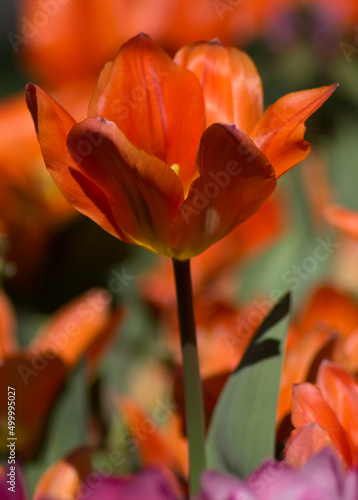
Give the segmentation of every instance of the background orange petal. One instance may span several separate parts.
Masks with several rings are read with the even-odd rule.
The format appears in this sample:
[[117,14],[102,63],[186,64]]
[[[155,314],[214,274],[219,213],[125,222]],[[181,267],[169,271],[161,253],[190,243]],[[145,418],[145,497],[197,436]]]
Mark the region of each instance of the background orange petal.
[[324,216],[328,222],[334,226],[338,227],[340,230],[358,240],[358,212],[349,209],[338,205],[330,205],[325,207],[324,212]]
[[[185,439],[181,434],[181,425],[176,415],[166,415],[162,416],[164,410],[159,406],[154,409],[151,416],[145,414],[139,406],[128,398],[122,397],[117,399],[117,407],[127,426],[132,439],[130,450],[134,447],[139,453],[143,466],[154,465],[165,465],[185,477],[187,477],[188,471],[188,454],[187,443]],[[160,419],[164,418],[165,422],[155,421],[156,409],[160,410]]]
[[332,360],[338,364],[351,373],[358,373],[358,328],[347,337],[347,338],[336,341],[332,355]]
[[202,86],[205,100],[206,116],[206,127],[216,122],[234,124],[248,134],[252,131],[262,114],[263,99],[262,82],[253,61],[247,54],[233,47],[225,47],[220,42],[196,43],[186,46],[179,50],[174,59],[176,63],[185,66],[197,76]]
[[314,329],[309,335],[305,335],[297,341],[293,348],[287,350],[286,354],[281,378],[279,398],[277,412],[277,419],[279,423],[290,412],[292,400],[292,385],[306,381],[313,362],[319,352],[329,341],[329,334]]
[[351,445],[352,456],[356,455],[358,444],[358,384],[355,378],[344,370],[339,366],[326,361],[321,364],[318,374],[317,383],[323,396],[335,413],[344,430]]
[[302,334],[316,328],[320,330],[337,334],[343,337],[348,337],[358,326],[358,309],[354,300],[348,295],[335,289],[329,285],[322,285],[316,289],[310,298],[306,308],[300,320],[299,327]]
[[110,324],[111,318],[110,307],[111,309],[111,295],[107,290],[98,288],[90,291],[65,306],[52,316],[49,322],[44,325],[32,342],[30,346],[31,351],[43,353],[50,351],[63,361],[68,369],[72,367],[78,362],[80,358],[96,341]]
[[81,486],[85,486],[84,482],[86,478],[92,471],[90,451],[86,448],[82,448],[75,451],[66,457],[52,465],[41,477],[36,487],[33,500],[43,500],[47,499],[56,500],[77,500]]

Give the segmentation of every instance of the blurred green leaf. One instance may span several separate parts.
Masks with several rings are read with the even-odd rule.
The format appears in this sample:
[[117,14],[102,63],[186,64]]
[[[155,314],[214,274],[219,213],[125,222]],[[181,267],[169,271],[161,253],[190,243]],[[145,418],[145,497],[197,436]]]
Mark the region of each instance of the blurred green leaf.
[[226,384],[216,407],[210,426],[207,442],[208,467],[214,469],[245,477],[265,459],[274,457],[276,420],[276,412],[285,340],[289,321],[290,297],[288,293],[272,310],[258,329],[241,362]]

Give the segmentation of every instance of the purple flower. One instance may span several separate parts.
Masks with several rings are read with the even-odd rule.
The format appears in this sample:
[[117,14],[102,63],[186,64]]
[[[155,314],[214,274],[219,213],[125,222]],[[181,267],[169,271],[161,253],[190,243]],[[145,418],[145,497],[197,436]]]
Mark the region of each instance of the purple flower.
[[337,457],[331,450],[326,449],[310,459],[301,470],[295,470],[284,464],[272,461],[267,461],[250,475],[244,482],[230,476],[215,472],[206,472],[203,477],[201,494],[196,500],[358,500],[358,470],[354,469],[345,474]]
[[155,500],[180,500],[173,485],[168,476],[158,469],[150,468],[135,476],[125,477],[111,477],[103,478],[103,481],[97,487],[88,487],[84,486],[81,492],[76,500]]

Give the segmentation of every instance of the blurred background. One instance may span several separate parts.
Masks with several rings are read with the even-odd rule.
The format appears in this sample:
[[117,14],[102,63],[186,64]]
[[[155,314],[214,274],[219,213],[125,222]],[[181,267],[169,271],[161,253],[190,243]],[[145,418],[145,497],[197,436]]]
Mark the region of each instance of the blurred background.
[[[77,445],[89,443],[103,450],[116,446],[125,418],[134,418],[128,404],[115,398],[123,393],[149,407],[156,398],[173,393],[179,359],[176,332],[174,285],[168,260],[118,241],[70,207],[58,191],[44,166],[32,121],[25,105],[24,87],[29,80],[50,92],[77,119],[85,118],[88,102],[99,72],[105,63],[114,57],[122,43],[139,32],[146,32],[172,56],[183,45],[192,41],[216,38],[248,52],[254,61],[263,81],[265,108],[286,93],[339,82],[340,86],[333,95],[307,122],[306,140],[313,146],[309,157],[279,180],[277,192],[258,214],[236,231],[192,262],[197,318],[205,373],[220,373],[235,365],[244,345],[271,305],[288,290],[292,289],[295,314],[299,315],[319,287],[326,286],[355,298],[358,288],[358,250],[356,242],[330,226],[323,214],[325,207],[335,202],[358,211],[358,5],[356,1],[252,0],[2,0],[0,7],[0,269],[3,289],[12,305],[12,316],[17,322],[11,334],[4,323],[8,309],[4,308],[1,335],[16,338],[17,346],[7,354],[25,353],[46,323],[62,307],[96,287],[107,289],[112,297],[106,320],[94,334],[86,332],[74,360],[67,363],[64,377],[55,392],[62,395],[61,405],[48,404],[45,427],[55,428],[56,440],[47,432],[40,449],[24,455],[25,470],[31,489],[47,465]],[[81,421],[80,431],[68,432],[68,422]],[[240,337],[227,357],[228,343],[221,340]],[[132,458],[123,470],[138,467],[139,462]],[[320,260],[314,257],[319,246],[324,257]],[[219,361],[214,361],[214,351],[223,353]],[[88,360],[95,359],[88,378]],[[103,330],[102,345],[96,344]],[[64,347],[62,361],[68,353]]]

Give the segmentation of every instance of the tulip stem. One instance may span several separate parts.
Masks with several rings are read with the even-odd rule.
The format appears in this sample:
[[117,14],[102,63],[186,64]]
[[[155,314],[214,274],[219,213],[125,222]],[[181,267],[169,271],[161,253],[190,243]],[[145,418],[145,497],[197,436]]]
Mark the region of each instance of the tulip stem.
[[205,450],[205,426],[203,396],[199,367],[198,351],[197,346],[195,321],[193,307],[193,301],[190,268],[190,260],[180,261],[173,259],[173,263],[177,297],[178,316],[180,333],[183,364],[184,387],[185,403],[186,426],[189,445],[189,465],[190,469],[189,478],[190,495],[198,494],[200,483],[200,477],[206,465]]

